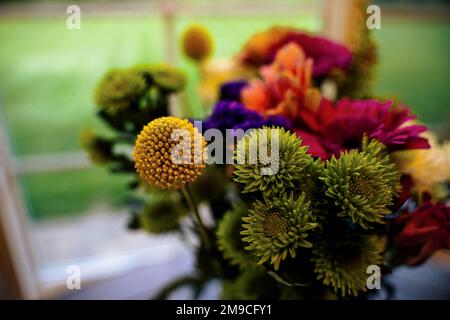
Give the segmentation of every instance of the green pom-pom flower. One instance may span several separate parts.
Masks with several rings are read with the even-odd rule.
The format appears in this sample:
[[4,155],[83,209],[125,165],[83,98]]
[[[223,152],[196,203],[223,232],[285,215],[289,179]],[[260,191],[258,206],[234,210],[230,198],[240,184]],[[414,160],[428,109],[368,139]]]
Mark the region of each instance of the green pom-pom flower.
[[394,162],[390,158],[385,146],[377,140],[373,139],[369,140],[365,135],[362,142],[362,150],[372,156],[377,158],[381,168],[383,171],[383,175],[389,182],[393,191],[394,195],[398,196],[401,192],[402,187],[400,181],[400,177],[401,175]]
[[99,165],[103,165],[108,163],[114,159],[113,150],[113,144],[110,140],[100,137],[95,134],[93,130],[89,129],[86,129],[81,132],[80,139],[81,144],[83,148],[85,148],[92,162]]
[[345,240],[324,242],[317,244],[313,250],[313,256],[312,261],[314,264],[314,271],[317,275],[317,280],[322,280],[324,284],[333,288],[335,292],[342,296],[351,295],[356,296],[362,291],[366,291],[367,277],[368,279],[367,268],[372,265],[379,266],[383,261],[383,253],[385,246],[385,240],[376,236],[365,236],[359,235],[349,237]]
[[178,228],[181,218],[186,215],[186,211],[180,203],[179,195],[176,193],[166,192],[168,193],[159,193],[153,194],[151,198],[144,207],[138,217],[140,226],[145,230],[151,233],[159,234],[176,230]]
[[391,171],[396,169],[386,166],[375,156],[368,152],[358,152],[356,149],[340,154],[339,160],[333,156],[327,163],[323,179],[327,187],[326,195],[333,199],[336,205],[341,210],[336,214],[340,217],[347,217],[351,218],[352,222],[358,224],[365,229],[369,228],[372,223],[384,223],[382,220],[385,215],[391,213],[389,207],[393,202],[393,193],[391,177]]
[[155,64],[151,65],[139,65],[134,67],[133,71],[143,76],[148,82],[150,86],[155,85],[159,88],[168,93],[172,93],[180,91],[185,87],[186,83],[186,76],[184,72],[176,68],[166,64]]
[[245,236],[242,240],[250,245],[244,248],[250,251],[260,259],[258,264],[262,264],[268,261],[273,265],[275,270],[278,270],[281,262],[289,256],[293,258],[296,256],[296,250],[301,247],[308,248],[312,247],[312,244],[306,240],[310,231],[317,227],[317,223],[313,222],[313,218],[309,206],[309,202],[306,202],[303,192],[297,199],[293,194],[272,200],[265,199],[264,202],[257,200],[254,205],[253,209],[249,210],[249,215],[241,219],[244,221],[243,228],[246,229],[240,233]]
[[297,182],[302,178],[306,164],[310,156],[306,153],[307,147],[301,147],[301,139],[294,134],[289,132],[282,128],[265,128],[253,130],[239,141],[237,145],[235,157],[237,162],[234,173],[235,177],[234,180],[244,185],[243,193],[256,192],[261,191],[265,196],[269,197],[284,193],[290,190],[295,190]]
[[111,115],[114,115],[121,111],[125,111],[133,105],[137,105],[139,103],[139,99],[146,93],[147,87],[145,80],[139,73],[127,70],[110,70],[102,79],[98,85],[95,94],[95,100],[98,107],[102,110]]
[[325,168],[322,160],[310,158],[307,163],[304,169],[304,174],[302,178],[298,183],[298,191],[305,193],[305,200],[310,203],[310,208],[314,214],[315,217],[323,217],[323,207],[327,202],[325,195],[326,188],[324,182],[320,178],[324,176]]
[[223,256],[230,261],[230,264],[234,265],[238,265],[243,269],[256,268],[258,261],[258,259],[244,248],[245,245],[242,241],[241,231],[243,231],[242,224],[242,218],[247,212],[247,207],[243,204],[235,206],[233,209],[225,213],[222,219],[219,223],[217,231],[217,240],[219,249],[223,252]]

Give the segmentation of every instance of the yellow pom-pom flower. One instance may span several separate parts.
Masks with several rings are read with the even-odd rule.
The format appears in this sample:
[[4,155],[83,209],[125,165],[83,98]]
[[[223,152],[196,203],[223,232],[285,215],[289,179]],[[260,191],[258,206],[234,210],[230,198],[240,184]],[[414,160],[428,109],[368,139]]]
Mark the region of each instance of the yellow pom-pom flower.
[[133,158],[135,162],[135,167],[141,178],[151,185],[163,189],[179,189],[187,184],[196,180],[201,174],[205,167],[206,153],[206,143],[203,137],[193,125],[187,120],[174,117],[162,117],[154,120],[145,126],[137,138],[133,152]]
[[202,61],[211,55],[213,43],[210,35],[207,29],[201,26],[197,25],[192,25],[185,31],[182,37],[182,46],[184,54],[191,59],[198,62]]

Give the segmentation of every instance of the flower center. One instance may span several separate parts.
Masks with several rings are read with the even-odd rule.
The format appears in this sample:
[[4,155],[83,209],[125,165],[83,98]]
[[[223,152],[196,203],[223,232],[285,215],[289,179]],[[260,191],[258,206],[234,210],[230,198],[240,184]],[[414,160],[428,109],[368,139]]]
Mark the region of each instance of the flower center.
[[268,237],[273,238],[278,236],[286,232],[290,224],[288,219],[287,219],[279,214],[275,213],[271,213],[266,216],[266,218],[263,223],[264,235]]
[[316,198],[317,192],[317,188],[315,183],[312,179],[312,178],[303,182],[300,186],[300,191],[304,192],[305,196],[305,200],[311,202],[311,205],[313,205],[313,203]]
[[373,196],[373,187],[365,180],[360,176],[353,176],[350,181],[349,186],[349,190],[351,197],[356,196],[358,195],[364,198],[369,199]]

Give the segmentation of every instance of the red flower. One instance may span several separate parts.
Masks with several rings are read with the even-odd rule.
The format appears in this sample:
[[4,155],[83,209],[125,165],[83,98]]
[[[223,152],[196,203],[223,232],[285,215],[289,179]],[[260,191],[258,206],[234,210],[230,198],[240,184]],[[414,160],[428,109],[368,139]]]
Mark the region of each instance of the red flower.
[[400,178],[401,192],[394,200],[395,201],[393,206],[391,207],[393,212],[397,211],[411,196],[412,194],[411,189],[412,189],[414,185],[413,180],[411,176],[406,174],[402,174]]
[[392,108],[393,101],[382,103],[375,100],[351,100],[346,98],[337,102],[334,108],[328,103],[322,103],[316,114],[302,115],[302,123],[298,125],[297,133],[304,138],[305,144],[309,143],[310,147],[309,151],[312,155],[326,159],[333,155],[338,155],[343,150],[359,148],[364,134],[381,142],[386,145],[389,151],[429,148],[428,140],[418,135],[427,130],[425,126],[407,122],[416,118],[407,107],[403,105]]
[[407,264],[415,265],[425,261],[431,254],[440,249],[446,249],[450,248],[450,208],[444,203],[439,203],[433,204],[429,199],[414,211],[401,215],[395,220],[394,224],[399,225],[404,227],[394,236],[394,240],[399,250],[400,256],[403,256]]

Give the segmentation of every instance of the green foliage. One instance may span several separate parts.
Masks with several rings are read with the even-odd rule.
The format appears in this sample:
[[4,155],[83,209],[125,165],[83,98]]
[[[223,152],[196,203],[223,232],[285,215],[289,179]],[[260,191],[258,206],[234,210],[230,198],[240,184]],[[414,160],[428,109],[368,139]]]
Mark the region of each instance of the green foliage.
[[166,93],[173,93],[178,92],[184,89],[186,84],[187,80],[185,73],[179,69],[166,64],[155,64],[151,65],[139,65],[131,69],[144,77],[149,85],[158,87]]
[[276,299],[280,294],[280,289],[278,283],[261,268],[251,269],[244,270],[235,280],[228,280],[224,282],[222,290],[222,298],[228,300],[251,300],[272,299]]
[[187,215],[187,210],[181,204],[179,194],[176,192],[165,191],[167,192],[159,192],[153,193],[138,216],[140,225],[141,228],[151,233],[155,233],[156,234],[169,232],[177,230],[181,218]]
[[223,169],[214,165],[208,165],[204,170],[200,177],[196,181],[191,184],[192,189],[198,201],[213,201],[225,197],[226,189],[226,183],[220,183],[220,181],[226,181],[228,178],[225,173]]
[[104,165],[111,161],[113,157],[113,151],[112,153],[113,146],[112,141],[98,136],[91,129],[87,129],[82,131],[80,140],[82,145],[86,150],[92,162],[99,165]]
[[[378,65],[378,46],[372,34],[372,31],[368,29],[364,22],[359,31],[359,41],[360,45],[353,54],[351,65],[345,75],[340,81],[338,79],[338,91],[340,97],[350,97],[356,99],[365,99],[373,96],[373,92],[372,87],[375,79],[376,69]],[[365,11],[365,7],[362,9]]]

